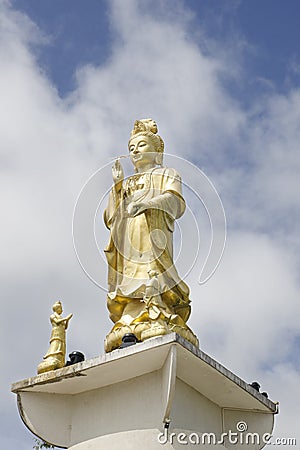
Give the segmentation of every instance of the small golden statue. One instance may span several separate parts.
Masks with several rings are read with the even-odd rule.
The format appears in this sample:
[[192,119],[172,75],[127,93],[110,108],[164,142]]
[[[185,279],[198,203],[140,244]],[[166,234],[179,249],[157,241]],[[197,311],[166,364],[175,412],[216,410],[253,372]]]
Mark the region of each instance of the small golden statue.
[[73,315],[74,314],[69,314],[66,318],[60,317],[63,311],[61,302],[57,301],[52,305],[53,313],[50,317],[50,321],[52,326],[52,329],[50,341],[50,346],[48,351],[44,357],[44,361],[40,363],[37,370],[38,374],[49,371],[61,368],[65,366],[66,342],[66,335],[65,331],[68,327],[69,322]]
[[118,158],[112,168],[112,173],[114,184],[110,193],[108,205],[104,213],[104,221],[110,232],[110,240],[105,251],[108,263],[108,287],[107,304],[111,319],[115,324],[105,341],[105,351],[109,352],[119,347],[125,333],[132,333],[141,341],[159,335],[176,332],[198,347],[198,340],[186,324],[190,314],[189,288],[180,278],[173,262],[173,238],[174,222],[185,212],[185,204],[182,194],[181,179],[176,170],[163,167],[164,142],[158,134],[156,122],[151,119],[142,119],[135,122],[128,145],[130,158],[136,173],[124,180],[124,173]]

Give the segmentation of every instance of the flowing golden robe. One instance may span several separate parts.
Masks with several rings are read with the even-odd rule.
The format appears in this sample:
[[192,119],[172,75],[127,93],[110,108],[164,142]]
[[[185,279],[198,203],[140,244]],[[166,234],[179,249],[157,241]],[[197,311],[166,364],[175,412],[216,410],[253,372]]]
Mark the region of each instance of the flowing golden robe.
[[64,365],[65,354],[66,352],[65,344],[66,340],[66,322],[62,320],[61,316],[55,313],[50,316],[50,320],[52,327],[50,342],[50,347],[44,357],[45,359],[49,357],[55,357],[62,360]]
[[[181,217],[185,210],[185,203],[182,196],[181,179],[176,170],[167,168],[155,168],[146,172],[133,175],[124,181],[121,190],[117,191],[114,186],[110,193],[109,202],[104,214],[105,225],[110,229],[110,240],[105,251],[108,263],[108,307],[111,319],[116,323],[128,325],[142,313],[144,305],[141,301],[145,294],[146,284],[149,279],[148,273],[150,269],[157,272],[162,300],[173,312],[181,317],[185,323],[190,313],[189,287],[180,279],[173,262],[173,235],[175,219]],[[131,202],[147,204],[147,209],[135,217],[129,217],[127,209]]]

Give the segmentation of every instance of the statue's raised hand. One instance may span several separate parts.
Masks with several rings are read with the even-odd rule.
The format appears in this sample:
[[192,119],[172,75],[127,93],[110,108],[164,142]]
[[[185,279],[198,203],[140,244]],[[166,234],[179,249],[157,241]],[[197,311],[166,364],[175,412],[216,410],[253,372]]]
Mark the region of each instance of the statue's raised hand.
[[116,187],[116,188],[120,189],[122,185],[122,182],[124,178],[124,172],[121,164],[119,159],[117,159],[112,167],[112,175],[114,183]]

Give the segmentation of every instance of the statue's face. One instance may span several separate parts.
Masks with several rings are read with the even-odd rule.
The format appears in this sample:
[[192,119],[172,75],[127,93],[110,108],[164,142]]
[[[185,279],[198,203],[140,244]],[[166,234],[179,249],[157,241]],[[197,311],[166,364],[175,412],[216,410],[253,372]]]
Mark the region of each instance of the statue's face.
[[157,153],[153,145],[149,136],[140,135],[132,138],[130,142],[129,147],[130,158],[133,164],[139,171],[146,170],[150,168],[155,167],[156,161]]
[[63,312],[62,307],[61,305],[56,305],[54,309],[55,312],[60,315],[61,313],[62,315],[62,310]]

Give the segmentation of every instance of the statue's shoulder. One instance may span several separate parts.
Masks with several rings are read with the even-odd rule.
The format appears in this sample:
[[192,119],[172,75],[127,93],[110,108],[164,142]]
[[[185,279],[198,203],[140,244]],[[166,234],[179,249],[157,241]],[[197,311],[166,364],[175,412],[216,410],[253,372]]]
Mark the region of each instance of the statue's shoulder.
[[162,176],[176,178],[180,179],[181,178],[179,173],[178,173],[176,169],[167,167],[159,167],[154,169],[153,173]]
[[50,320],[51,324],[55,323],[56,316],[55,313],[54,313],[50,315]]

